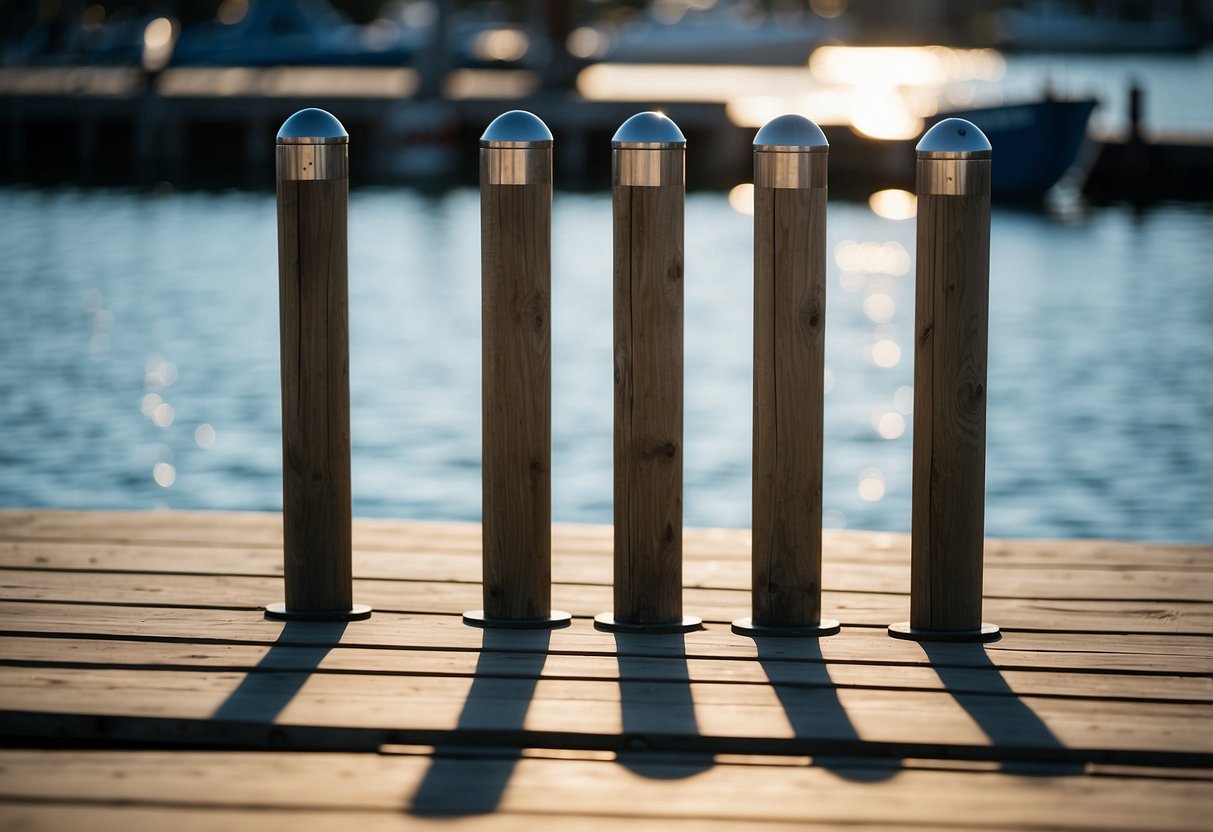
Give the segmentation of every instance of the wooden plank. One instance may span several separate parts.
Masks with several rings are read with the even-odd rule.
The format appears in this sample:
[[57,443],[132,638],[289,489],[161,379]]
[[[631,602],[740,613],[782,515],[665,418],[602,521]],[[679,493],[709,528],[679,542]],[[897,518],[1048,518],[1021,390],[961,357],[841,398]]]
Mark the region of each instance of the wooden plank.
[[[169,605],[221,609],[257,609],[282,598],[282,582],[278,578],[137,573],[93,573],[84,578],[77,572],[28,570],[0,570],[0,599],[105,604]],[[991,599],[988,608],[1006,614],[1000,621],[1005,627],[1050,631],[1124,633],[1199,634],[1213,613],[1213,606],[1182,602],[1153,606],[1138,602],[1026,601]],[[380,611],[452,614],[473,608],[480,597],[480,585],[473,583],[355,579],[357,596]],[[827,592],[833,614],[847,625],[884,627],[907,609],[906,597]],[[686,589],[684,596],[708,622],[726,623],[746,613],[749,594],[740,590]],[[556,584],[552,595],[558,607],[579,616],[591,616],[610,602],[609,587]]]
[[[845,628],[840,635],[821,640],[818,645],[826,661],[1016,669],[1210,676],[1208,639],[1161,636],[1106,637],[1068,634],[1063,641],[1053,634],[1007,632],[999,643],[983,646],[939,644],[926,646],[889,638],[881,628]],[[129,639],[167,639],[198,643],[229,642],[332,644],[332,631],[284,627],[281,622],[268,621],[257,611],[91,606],[83,614],[80,606],[71,604],[0,602],[0,632],[10,635],[62,634]],[[617,640],[595,630],[582,618],[570,627],[552,632],[545,651],[704,658],[755,658],[760,653],[754,640],[732,635],[725,627],[714,627],[676,639]],[[371,619],[343,629],[338,644],[353,646],[478,650],[484,645],[484,633],[461,623],[457,616],[377,612]],[[764,658],[804,660],[812,644],[797,640],[764,640],[761,646]],[[524,635],[498,633],[499,644],[527,647]]]
[[[0,566],[65,569],[272,575],[281,574],[281,552],[245,547],[208,546],[204,557],[197,547],[141,544],[127,545],[81,542],[10,541],[0,544]],[[1213,605],[1213,573],[1159,570],[1093,570],[988,568],[986,600],[1009,598],[1050,599],[1181,601]],[[354,574],[359,577],[447,581],[480,582],[482,572],[479,548],[444,552],[415,550],[354,550]],[[907,594],[909,566],[827,562],[823,564],[823,589],[830,591]],[[750,589],[749,563],[696,556],[684,565],[684,586],[692,588]],[[583,555],[554,552],[552,578],[558,583],[611,585],[609,549],[594,555]]]
[[51,817],[73,817],[86,821],[80,828],[97,828],[91,817],[69,815],[72,808],[100,813],[132,812],[123,818],[144,827],[144,819],[183,818],[200,828],[199,814],[208,815],[213,829],[234,818],[258,822],[288,817],[308,829],[310,817],[341,825],[373,823],[392,813],[401,828],[426,828],[427,817],[457,829],[521,829],[520,819],[547,830],[543,817],[556,817],[570,829],[617,828],[621,821],[639,829],[741,829],[743,824],[796,824],[799,829],[923,829],[1203,830],[1213,806],[1208,782],[949,770],[875,769],[840,762],[809,766],[716,765],[709,759],[692,766],[684,757],[643,765],[621,761],[505,757],[467,760],[407,755],[5,751],[0,753],[3,778],[1,814],[14,829],[18,810],[41,824]]
[[[895,826],[860,826],[811,823],[662,818],[572,815],[560,813],[528,814],[494,812],[490,815],[433,816],[405,814],[399,811],[355,809],[340,811],[247,808],[167,807],[157,804],[128,806],[88,801],[72,806],[61,800],[53,804],[16,800],[0,805],[0,822],[4,828],[30,832],[87,829],[91,832],[131,832],[137,830],[188,832],[224,832],[228,830],[256,828],[260,832],[324,832],[356,826],[359,832],[410,832],[417,830],[520,832],[566,832],[571,828],[583,832],[616,832],[624,822],[638,832],[651,829],[673,832],[746,832],[753,829],[775,832],[883,832]],[[1013,832],[1009,827],[987,826],[983,832]]]
[[315,736],[351,749],[386,742],[436,742],[466,734],[478,744],[490,743],[626,749],[638,735],[651,748],[762,753],[804,753],[813,747],[843,754],[885,754],[890,748],[922,757],[1058,760],[1213,766],[1213,704],[996,696],[901,689],[821,688],[776,689],[770,686],[683,682],[631,682],[624,659],[622,684],[603,680],[433,677],[370,674],[136,670],[0,667],[0,730],[11,736],[63,736],[157,742],[189,736],[205,742],[232,742],[222,723],[240,723],[240,742],[256,745],[308,745]]
[[[167,545],[248,547],[282,549],[281,514],[269,513],[209,512],[119,512],[0,509],[0,540],[84,541]],[[1213,571],[1213,546],[1096,540],[1035,540],[987,539],[985,554],[988,567],[1077,569]],[[383,549],[394,552],[479,552],[480,526],[474,523],[358,518],[354,528],[354,547],[365,550]],[[824,530],[825,561],[909,565],[909,534],[842,530]],[[725,560],[750,561],[750,536],[747,529],[683,529],[688,560],[701,556]],[[610,525],[553,524],[553,551],[588,554],[610,551],[612,532]]]
[[[122,561],[129,556],[132,568],[186,571],[231,569],[238,574],[251,570],[267,575],[281,572],[280,553],[249,547],[207,547],[208,558],[198,557],[197,546],[169,545],[123,545],[69,542],[10,541],[0,547],[0,556],[5,564],[18,565],[32,561],[41,566],[78,564],[95,568],[123,568]],[[987,597],[1072,598],[1076,584],[1083,587],[1083,598],[1127,598],[1213,600],[1213,575],[1182,570],[1121,570],[1025,569],[990,567]],[[365,577],[406,577],[439,580],[479,580],[481,575],[479,547],[434,551],[421,544],[394,550],[357,550],[355,574]],[[906,593],[908,586],[908,565],[854,564],[827,560],[823,566],[825,587],[832,590]],[[685,565],[687,586],[749,588],[749,566],[743,560],[714,558],[698,553]],[[556,551],[553,567],[555,581],[610,584],[608,548],[595,554]],[[214,552],[215,566],[199,567],[201,561],[211,559]]]
[[[596,679],[620,682],[621,668],[617,653],[554,653],[540,659],[520,648],[540,646],[541,638],[505,639],[503,643],[487,637],[480,651],[339,646],[329,650],[305,645],[244,643],[233,644],[0,636],[0,665],[12,667],[150,669],[244,672],[287,671],[496,678]],[[1213,703],[1213,678],[1104,673],[1093,679],[1091,674],[1041,670],[989,672],[989,667],[948,667],[946,684],[937,668],[921,665],[890,666],[859,663],[825,662],[819,648],[805,647],[801,659],[763,657],[759,660],[690,658],[681,661],[658,657],[630,656],[625,659],[627,682],[674,681],[782,686],[789,691],[809,687],[929,690],[1009,696],[1059,696],[1076,698]]]

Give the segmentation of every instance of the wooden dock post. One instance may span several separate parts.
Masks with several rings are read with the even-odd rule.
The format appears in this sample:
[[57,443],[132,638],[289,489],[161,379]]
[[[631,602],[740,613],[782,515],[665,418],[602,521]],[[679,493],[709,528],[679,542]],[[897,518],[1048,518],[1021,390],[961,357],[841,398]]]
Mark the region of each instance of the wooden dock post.
[[701,627],[701,619],[682,614],[682,581],[683,394],[685,138],[675,123],[661,113],[643,112],[624,121],[613,138],[614,403],[614,611],[595,616],[595,627],[611,631],[655,633],[687,632]]
[[295,113],[282,126],[277,136],[276,161],[279,262],[281,370],[283,438],[283,518],[285,602],[266,606],[267,618],[321,621],[365,619],[372,609],[352,602],[352,535],[349,409],[349,353],[347,247],[348,183],[348,134],[338,120],[326,111],[310,108]]
[[480,140],[481,240],[482,281],[483,609],[464,613],[463,621],[476,627],[543,628],[566,626],[571,620],[569,613],[551,609],[551,270],[552,134],[538,116],[515,109],[499,116],[488,127]]
[[917,188],[918,192],[912,490],[911,599],[910,621],[889,626],[891,636],[916,640],[987,641],[999,638],[999,627],[981,621],[983,570],[986,401],[989,280],[991,146],[984,134],[971,122],[950,117],[933,126],[917,145]]
[[839,621],[821,618],[821,594],[824,371],[826,279],[825,275],[828,141],[818,126],[803,116],[787,114],[767,122],[754,139],[754,351],[752,553],[752,615],[733,622],[734,633],[753,636],[827,636],[839,632]]

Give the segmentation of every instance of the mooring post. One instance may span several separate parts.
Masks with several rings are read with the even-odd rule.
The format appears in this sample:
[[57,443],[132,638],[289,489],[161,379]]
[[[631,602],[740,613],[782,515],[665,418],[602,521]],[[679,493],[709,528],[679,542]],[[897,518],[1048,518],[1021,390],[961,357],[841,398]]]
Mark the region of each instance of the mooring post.
[[911,543],[911,621],[890,626],[891,636],[918,640],[987,641],[999,638],[999,627],[981,621],[983,568],[986,404],[989,278],[991,149],[986,136],[971,122],[950,117],[933,126],[917,145],[917,235]]
[[464,613],[464,622],[473,626],[511,628],[548,628],[568,625],[571,615],[551,608],[551,270],[552,134],[541,120],[529,112],[514,110],[495,118],[480,139],[482,301],[483,609]]
[[674,122],[661,113],[643,112],[625,120],[613,138],[614,408],[614,611],[597,615],[594,626],[609,631],[656,633],[687,632],[701,627],[701,619],[682,615],[682,577],[683,394],[685,138]]
[[821,593],[824,370],[826,281],[825,276],[828,141],[818,126],[805,117],[788,113],[769,121],[754,138],[754,338],[752,528],[752,615],[732,623],[734,633],[755,636],[826,636],[839,632],[839,622],[821,618]]
[[371,608],[352,602],[351,490],[349,410],[349,353],[347,249],[348,135],[338,120],[326,111],[309,108],[295,113],[282,126],[277,136],[276,161],[279,262],[281,370],[283,440],[283,507],[285,602],[267,605],[266,617],[293,620],[355,620],[369,617]]

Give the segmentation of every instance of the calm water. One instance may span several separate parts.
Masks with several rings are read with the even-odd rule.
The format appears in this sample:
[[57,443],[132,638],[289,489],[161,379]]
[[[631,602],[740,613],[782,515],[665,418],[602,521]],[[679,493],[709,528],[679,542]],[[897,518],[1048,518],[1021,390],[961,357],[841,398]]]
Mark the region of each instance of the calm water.
[[[272,193],[148,194],[111,191],[0,189],[0,506],[275,509],[281,506],[275,213]],[[993,219],[987,530],[991,535],[1206,540],[1211,538],[1213,387],[1213,216],[1207,208],[1163,207],[1142,214],[1108,207],[1067,223],[1036,213],[997,209]],[[430,197],[406,189],[366,189],[351,195],[351,366],[354,499],[356,515],[478,520],[480,510],[478,193],[470,189]],[[830,525],[895,530],[909,526],[914,223],[879,219],[865,204],[831,204],[824,499]],[[687,200],[685,507],[687,525],[747,526],[750,497],[751,218],[732,210],[724,194],[696,193]],[[553,303],[554,515],[560,521],[610,522],[612,398],[610,195],[556,194]]]

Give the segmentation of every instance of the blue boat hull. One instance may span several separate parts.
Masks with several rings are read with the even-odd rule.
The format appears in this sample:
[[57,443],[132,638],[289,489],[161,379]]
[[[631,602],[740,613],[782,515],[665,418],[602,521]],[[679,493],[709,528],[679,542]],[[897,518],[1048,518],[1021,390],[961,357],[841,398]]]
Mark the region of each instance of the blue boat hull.
[[1094,100],[1059,101],[1046,99],[1038,102],[949,112],[938,116],[935,121],[948,117],[959,117],[973,122],[987,135],[993,148],[992,181],[992,196],[996,198],[1028,198],[1042,195],[1058,182],[1076,161],[1086,140],[1087,123],[1096,104]]

